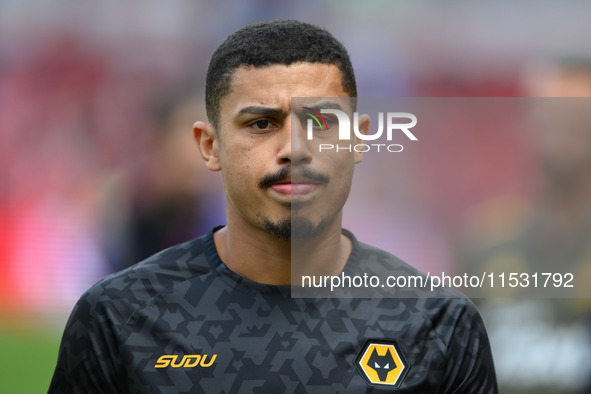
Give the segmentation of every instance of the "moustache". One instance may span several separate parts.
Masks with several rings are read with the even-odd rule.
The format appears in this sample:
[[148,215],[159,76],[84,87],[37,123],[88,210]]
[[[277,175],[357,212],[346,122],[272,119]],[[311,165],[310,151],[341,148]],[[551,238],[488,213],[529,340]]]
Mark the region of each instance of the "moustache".
[[294,179],[308,181],[319,184],[325,184],[329,183],[329,177],[326,175],[312,170],[307,167],[298,167],[296,172],[292,172],[291,165],[289,165],[281,168],[277,173],[265,175],[260,181],[258,185],[261,188],[269,187],[273,184],[285,181],[289,179],[294,180]]

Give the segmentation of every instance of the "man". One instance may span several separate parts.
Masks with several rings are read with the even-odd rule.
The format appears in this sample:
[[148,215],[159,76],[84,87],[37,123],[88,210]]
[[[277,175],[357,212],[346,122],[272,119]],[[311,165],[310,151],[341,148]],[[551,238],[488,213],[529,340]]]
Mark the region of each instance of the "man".
[[[83,295],[67,324],[50,392],[92,392],[317,393],[374,392],[391,389],[409,393],[496,393],[496,384],[488,340],[478,313],[466,298],[358,298],[310,299],[290,297],[291,284],[298,285],[302,279],[292,275],[292,243],[297,239],[298,272],[322,276],[356,272],[374,262],[396,271],[419,273],[391,255],[358,242],[352,234],[341,229],[341,212],[350,188],[354,165],[362,160],[361,153],[342,151],[320,156],[296,119],[299,108],[291,108],[291,97],[333,98],[331,104],[345,109],[347,98],[356,96],[355,78],[347,52],[330,33],[311,25],[293,21],[272,21],[247,26],[230,35],[212,55],[207,77],[206,104],[210,123],[198,122],[194,125],[195,138],[208,169],[222,172],[227,208],[227,225],[189,242],[170,248],[124,271],[105,278]],[[359,128],[368,133],[369,121],[362,117]]]

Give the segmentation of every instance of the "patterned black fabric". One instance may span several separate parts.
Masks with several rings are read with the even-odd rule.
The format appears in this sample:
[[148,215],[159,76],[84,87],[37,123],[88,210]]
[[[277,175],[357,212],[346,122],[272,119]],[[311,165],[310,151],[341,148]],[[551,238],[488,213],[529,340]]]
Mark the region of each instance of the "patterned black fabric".
[[[83,295],[75,307],[66,326],[49,393],[371,393],[396,391],[406,393],[497,393],[496,380],[488,341],[483,324],[474,306],[464,297],[436,298],[342,298],[320,299],[291,298],[289,287],[263,285],[246,280],[231,272],[221,261],[215,248],[212,231],[202,237],[171,248],[125,270],[104,278]],[[391,370],[403,362],[405,369],[395,385],[370,384],[355,361],[371,340],[384,344],[392,343],[400,354],[395,365],[386,366]],[[363,264],[377,253],[390,256],[392,264],[401,264],[397,258],[360,243],[352,235],[353,249],[347,267]],[[379,359],[374,345],[371,361]],[[391,360],[391,352],[381,358]]]

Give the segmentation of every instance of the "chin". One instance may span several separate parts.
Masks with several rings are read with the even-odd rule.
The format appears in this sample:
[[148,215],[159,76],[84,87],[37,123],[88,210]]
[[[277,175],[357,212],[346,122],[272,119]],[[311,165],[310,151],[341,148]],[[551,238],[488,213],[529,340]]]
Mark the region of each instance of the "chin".
[[261,216],[265,231],[270,234],[276,237],[284,240],[299,239],[311,239],[320,236],[326,229],[328,222],[328,218],[324,217],[317,221],[313,221],[307,218],[289,217],[278,220],[272,221],[265,217]]

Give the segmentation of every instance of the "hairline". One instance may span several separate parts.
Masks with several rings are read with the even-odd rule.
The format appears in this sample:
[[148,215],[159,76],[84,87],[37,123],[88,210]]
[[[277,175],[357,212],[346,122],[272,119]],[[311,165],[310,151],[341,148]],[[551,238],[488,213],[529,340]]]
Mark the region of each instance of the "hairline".
[[269,68],[275,66],[282,66],[289,67],[293,65],[304,64],[317,65],[315,64],[333,66],[337,69],[340,76],[341,89],[346,93],[349,94],[345,88],[346,75],[337,63],[325,62],[318,62],[298,61],[288,64],[280,63],[266,64],[261,66],[257,66],[246,63],[241,64],[229,70],[228,83],[228,88],[225,94],[219,99],[218,106],[217,120],[210,119],[210,122],[213,126],[219,139],[219,124],[221,120],[223,104],[228,96],[232,93],[234,76],[237,71],[241,69],[247,70],[262,69]]

